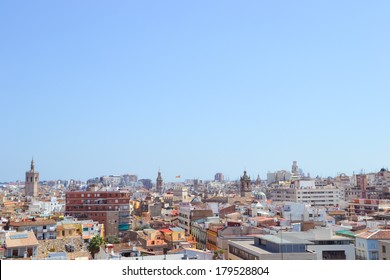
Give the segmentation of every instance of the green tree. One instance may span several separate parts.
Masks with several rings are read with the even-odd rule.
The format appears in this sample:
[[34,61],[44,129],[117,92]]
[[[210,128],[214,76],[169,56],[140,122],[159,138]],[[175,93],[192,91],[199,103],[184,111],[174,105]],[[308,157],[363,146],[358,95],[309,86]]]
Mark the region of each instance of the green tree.
[[93,258],[94,258],[95,254],[99,252],[100,250],[100,246],[105,243],[103,239],[100,235],[96,235],[90,239],[89,242],[88,249],[90,252]]

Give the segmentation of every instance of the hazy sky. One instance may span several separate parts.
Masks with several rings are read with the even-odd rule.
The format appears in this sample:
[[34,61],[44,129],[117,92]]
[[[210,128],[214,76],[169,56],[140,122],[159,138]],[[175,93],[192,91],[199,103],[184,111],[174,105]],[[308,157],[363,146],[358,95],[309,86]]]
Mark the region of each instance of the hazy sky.
[[390,165],[390,131],[389,127],[390,83],[390,1],[384,1],[157,1],[51,1],[0,1],[0,181],[23,180],[33,155],[42,180],[64,178],[86,179],[102,175],[132,173],[142,178],[155,178],[160,167],[164,180],[171,181],[176,174],[186,178],[211,179],[217,171],[232,179],[237,179],[245,168],[251,176],[265,177],[268,170],[291,169],[292,160],[297,160],[300,168],[314,176],[335,176],[338,172],[375,171]]

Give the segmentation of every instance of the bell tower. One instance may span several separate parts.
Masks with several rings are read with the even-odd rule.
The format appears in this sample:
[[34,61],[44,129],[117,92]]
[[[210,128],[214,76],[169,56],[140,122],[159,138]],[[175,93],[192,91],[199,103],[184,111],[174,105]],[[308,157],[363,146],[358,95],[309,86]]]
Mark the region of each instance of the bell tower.
[[162,178],[161,173],[162,172],[158,171],[158,176],[156,180],[156,189],[159,194],[163,193],[162,192],[163,179]]
[[251,181],[249,176],[248,176],[246,171],[244,171],[244,175],[240,178],[241,186],[240,193],[241,191],[241,197],[249,198],[252,196]]
[[35,164],[33,159],[32,158],[30,170],[26,172],[25,189],[25,195],[27,196],[31,196],[35,197],[38,196],[38,190],[39,174],[40,173],[35,170]]

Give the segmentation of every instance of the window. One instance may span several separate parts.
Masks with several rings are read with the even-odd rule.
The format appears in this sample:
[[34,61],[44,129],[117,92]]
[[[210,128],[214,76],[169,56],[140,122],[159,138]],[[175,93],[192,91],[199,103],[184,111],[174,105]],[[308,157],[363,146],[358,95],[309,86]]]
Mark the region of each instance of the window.
[[382,253],[386,253],[386,246],[382,245]]

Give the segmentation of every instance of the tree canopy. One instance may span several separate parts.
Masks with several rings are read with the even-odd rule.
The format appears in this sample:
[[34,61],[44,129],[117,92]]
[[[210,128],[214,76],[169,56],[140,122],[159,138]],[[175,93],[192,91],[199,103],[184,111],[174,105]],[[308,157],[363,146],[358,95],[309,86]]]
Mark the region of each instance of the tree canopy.
[[93,258],[94,258],[95,254],[99,252],[100,250],[100,246],[105,243],[103,239],[100,235],[96,235],[90,239],[89,242],[88,249],[91,253]]

